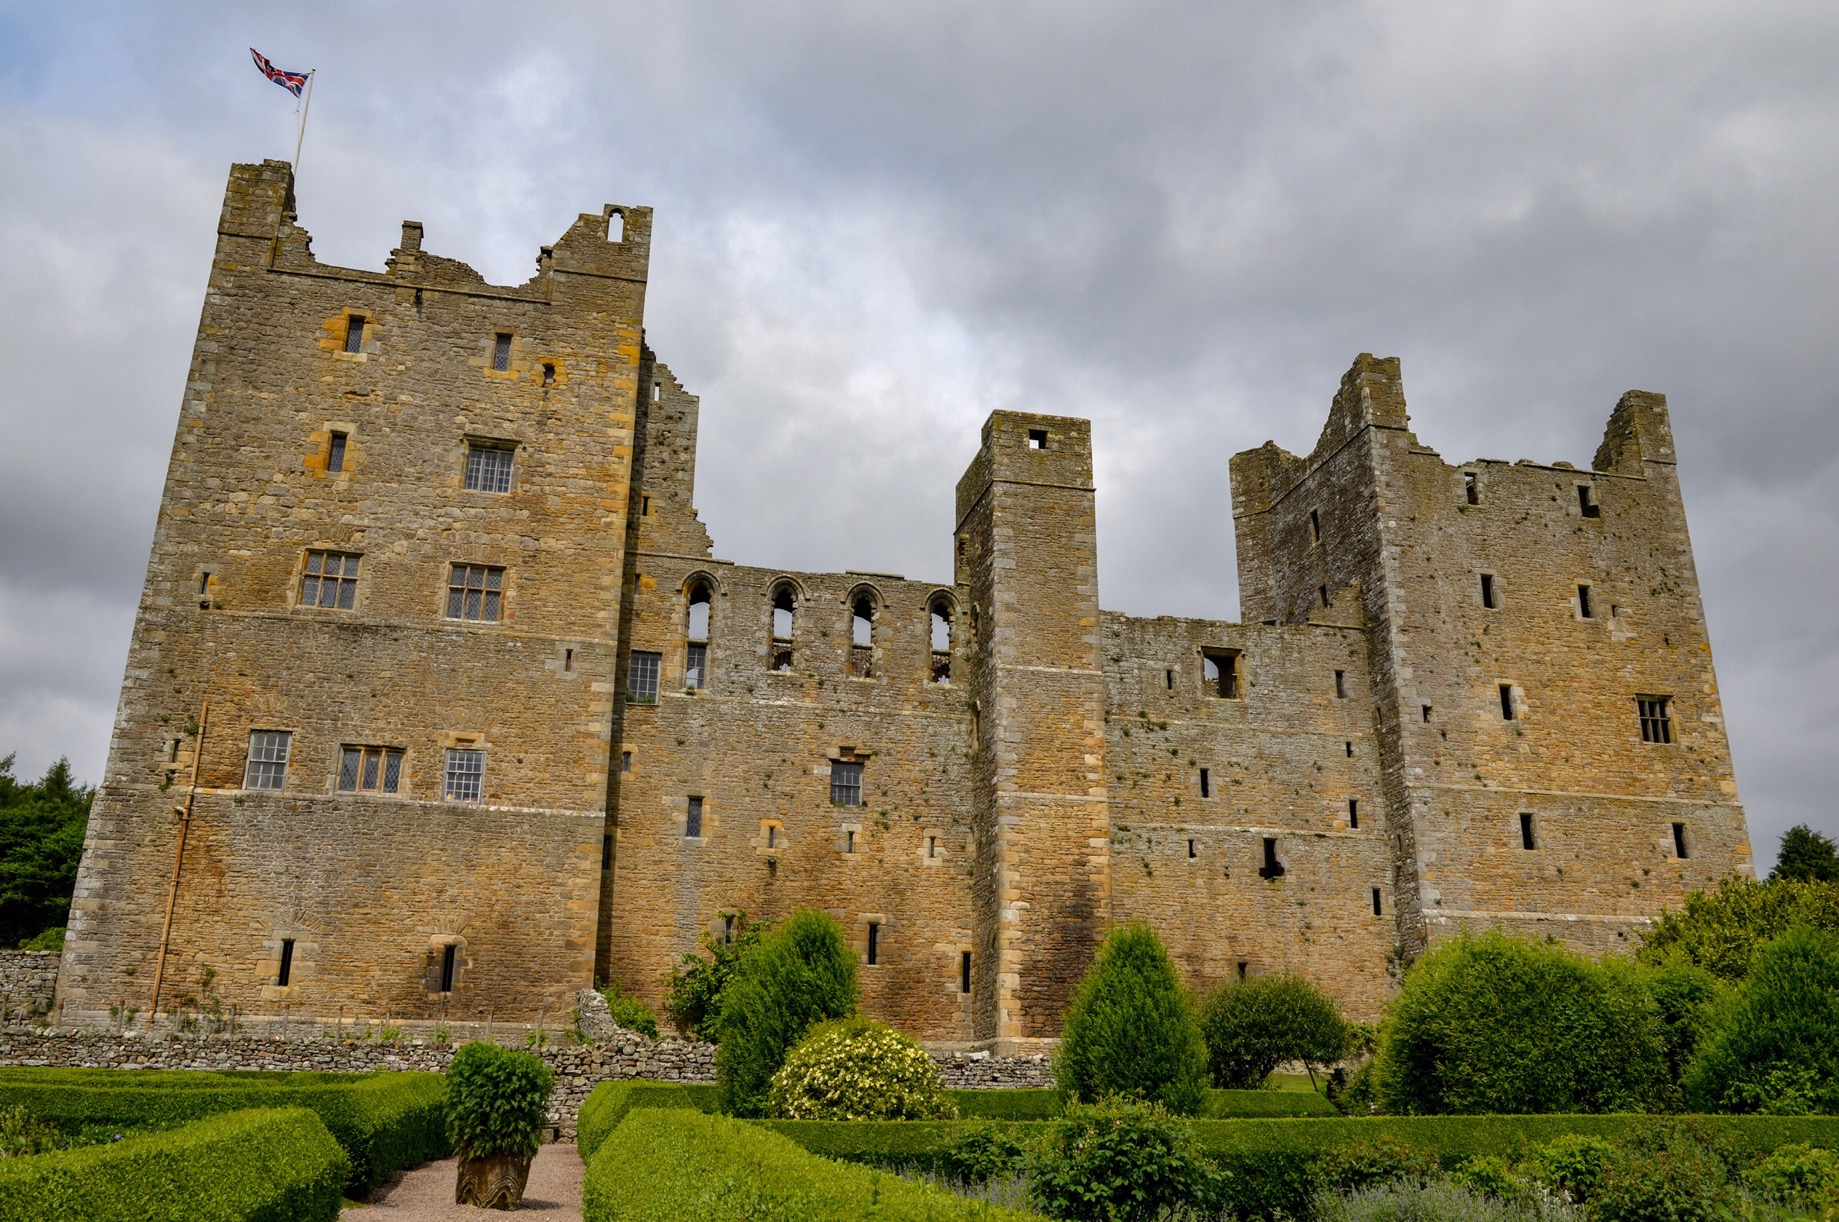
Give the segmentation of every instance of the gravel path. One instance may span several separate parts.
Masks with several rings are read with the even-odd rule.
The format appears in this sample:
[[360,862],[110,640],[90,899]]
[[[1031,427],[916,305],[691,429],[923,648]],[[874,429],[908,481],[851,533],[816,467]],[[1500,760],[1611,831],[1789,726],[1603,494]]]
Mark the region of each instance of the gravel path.
[[547,1222],[582,1222],[582,1184],[583,1166],[573,1141],[547,1144],[536,1153],[521,1209],[515,1214],[456,1205],[453,1200],[457,1172],[454,1158],[421,1165],[376,1192],[369,1203],[342,1211],[341,1222],[482,1222],[529,1215]]

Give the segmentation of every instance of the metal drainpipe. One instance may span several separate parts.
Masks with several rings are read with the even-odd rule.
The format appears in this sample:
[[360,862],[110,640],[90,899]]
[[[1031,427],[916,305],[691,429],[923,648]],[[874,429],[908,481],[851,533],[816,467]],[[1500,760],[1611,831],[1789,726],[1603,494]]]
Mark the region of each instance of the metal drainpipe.
[[208,697],[201,702],[198,731],[187,794],[183,805],[176,808],[181,817],[173,871],[166,903],[162,935],[158,950],[147,1021],[147,1031],[151,1033],[158,1007],[182,867],[208,721]]

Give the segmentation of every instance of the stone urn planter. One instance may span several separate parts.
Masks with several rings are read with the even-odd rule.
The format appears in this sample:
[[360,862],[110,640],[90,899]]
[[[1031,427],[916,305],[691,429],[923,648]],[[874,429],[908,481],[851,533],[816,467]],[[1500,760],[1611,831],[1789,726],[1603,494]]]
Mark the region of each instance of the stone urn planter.
[[457,1204],[493,1209],[513,1210],[519,1208],[524,1194],[533,1156],[507,1152],[476,1156],[460,1155],[455,1200]]

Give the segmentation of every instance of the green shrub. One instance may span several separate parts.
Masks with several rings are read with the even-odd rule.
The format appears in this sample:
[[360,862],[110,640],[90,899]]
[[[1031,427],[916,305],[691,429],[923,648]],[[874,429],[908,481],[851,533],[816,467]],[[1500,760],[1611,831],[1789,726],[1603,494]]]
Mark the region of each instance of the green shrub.
[[1423,1183],[1436,1177],[1440,1167],[1438,1155],[1432,1150],[1415,1147],[1389,1134],[1381,1134],[1371,1139],[1323,1153],[1316,1160],[1313,1173],[1322,1188],[1334,1192],[1347,1192],[1400,1181]]
[[1617,1147],[1603,1138],[1576,1134],[1559,1137],[1535,1149],[1528,1160],[1528,1167],[1537,1179],[1576,1202],[1588,1202],[1595,1194],[1609,1165],[1617,1155]]
[[1095,1222],[1146,1222],[1166,1210],[1207,1206],[1214,1196],[1216,1176],[1211,1165],[1197,1150],[1190,1130],[1158,1106],[1114,1098],[1095,1105],[1076,1105],[1049,1127],[1046,1137],[1025,1159],[1030,1201],[1050,1217]]
[[1128,1096],[1159,1104],[1177,1114],[1190,1115],[1201,1109],[1206,1085],[1206,1051],[1189,994],[1181,984],[1173,964],[1152,928],[1140,922],[1112,928],[1067,1009],[1053,1069],[1062,1091],[1089,1104],[1111,1095]]
[[1375,1186],[1344,1195],[1329,1195],[1317,1204],[1317,1215],[1325,1222],[1581,1222],[1581,1212],[1563,1202],[1540,1199],[1502,1199],[1453,1178],[1423,1183],[1410,1181]]
[[1801,927],[1789,931],[1756,953],[1752,973],[1708,1022],[1699,1054],[1687,1072],[1684,1086],[1689,1102],[1704,1110],[1785,1114],[1839,1112],[1839,934]]
[[757,1116],[764,1113],[769,1084],[792,1048],[816,1023],[853,1014],[857,1001],[856,956],[835,919],[817,910],[798,910],[742,955],[722,992],[720,1038],[716,1066],[725,1111],[738,1116]]
[[1717,976],[1676,954],[1644,967],[1643,982],[1655,1001],[1668,1084],[1667,1103],[1675,1108],[1681,1101],[1681,1084],[1699,1045],[1705,1025],[1723,990]]
[[1806,1143],[1795,1143],[1780,1147],[1746,1173],[1745,1179],[1750,1188],[1759,1195],[1788,1208],[1826,1218],[1839,1217],[1839,1152],[1814,1147]]
[[770,922],[749,922],[745,911],[736,911],[733,937],[725,941],[704,930],[699,943],[709,957],[705,959],[698,952],[685,952],[667,983],[668,994],[664,1007],[678,1031],[708,1041],[720,1040],[721,999],[723,991],[741,957],[760,942],[771,929]]
[[719,1110],[719,1087],[708,1085],[628,1079],[598,1083],[581,1104],[578,1114],[576,1143],[583,1161],[590,1159],[600,1146],[631,1110],[642,1108],[673,1109],[712,1112]]
[[811,1028],[772,1078],[767,1107],[770,1114],[781,1119],[828,1119],[843,1120],[954,1119],[957,1113],[955,1103],[941,1091],[939,1069],[915,1040],[887,1026],[857,1016],[823,1023]]
[[934,1168],[935,1173],[951,1181],[974,1184],[1023,1175],[1030,1146],[1017,1126],[983,1122],[972,1122],[959,1130],[956,1139],[943,1150]]
[[636,997],[624,993],[616,982],[599,991],[608,1004],[612,1021],[622,1028],[640,1033],[654,1039],[658,1038],[659,1034],[656,1018],[649,1006]]
[[1063,1112],[1063,1097],[1058,1090],[1049,1088],[1019,1088],[1015,1089],[952,1089],[944,1092],[955,1103],[959,1117],[1013,1120],[1042,1120],[1058,1117]]
[[[945,1192],[867,1168],[836,1163],[812,1155],[766,1126],[681,1110],[632,1111],[589,1162],[584,1181],[584,1218],[589,1222],[851,1222],[868,1217],[880,1222],[1021,1222],[1029,1215],[962,1199]],[[865,1122],[842,1122],[829,1127],[849,1128]]]
[[1252,977],[1223,984],[1208,994],[1201,1006],[1200,1021],[1213,1083],[1221,1088],[1252,1089],[1260,1087],[1280,1063],[1300,1060],[1310,1070],[1339,1061],[1347,1052],[1350,1031],[1335,1001],[1298,975]]
[[64,949],[67,931],[62,925],[45,929],[33,937],[21,943],[19,949],[27,951],[50,952],[60,952]]
[[65,1136],[61,1130],[34,1116],[20,1104],[0,1110],[0,1156],[16,1157],[40,1153],[56,1149]]
[[1662,913],[1644,934],[1635,957],[1650,964],[1677,955],[1732,984],[1748,976],[1752,957],[1763,945],[1795,926],[1809,926],[1839,934],[1839,882],[1758,881],[1726,876],[1716,891],[1687,893],[1682,911]]
[[450,1153],[443,1122],[443,1082],[440,1075],[425,1073],[338,1074],[88,1069],[0,1069],[0,1107],[20,1105],[41,1119],[64,1128],[111,1125],[134,1129],[167,1129],[211,1115],[250,1108],[305,1107],[314,1111],[346,1152],[351,1176],[345,1191],[360,1197],[397,1171]]
[[349,1170],[344,1152],[314,1112],[301,1108],[238,1111],[212,1116],[169,1131],[127,1138],[116,1143],[0,1161],[0,1218],[69,1222],[336,1222]]
[[1554,943],[1531,942],[1492,932],[1478,936],[1464,935],[1432,951],[1411,968],[1383,1024],[1375,1071],[1379,1098],[1386,1111],[1408,1113],[1534,1113],[1643,1111],[1664,1096],[1666,1083],[1658,1012],[1651,996],[1627,962],[1599,964]]
[[536,1152],[548,1127],[547,1108],[554,1084],[552,1071],[539,1057],[527,1052],[509,1050],[481,1040],[464,1045],[454,1054],[447,1071],[447,1124],[449,1136],[461,1157],[481,1157],[503,1153],[530,1156]]
[[1697,1119],[1642,1122],[1633,1126],[1614,1157],[1608,1161],[1589,1203],[1591,1222],[1686,1222],[1739,1215],[1745,1200],[1740,1181],[1733,1173],[1737,1150],[1711,1125]]

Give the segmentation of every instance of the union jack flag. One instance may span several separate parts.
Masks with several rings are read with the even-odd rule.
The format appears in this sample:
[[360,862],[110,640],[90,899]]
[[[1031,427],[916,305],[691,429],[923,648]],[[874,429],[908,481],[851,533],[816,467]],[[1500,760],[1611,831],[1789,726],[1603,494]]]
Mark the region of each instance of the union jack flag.
[[251,47],[250,52],[256,65],[268,79],[291,93],[298,98],[307,84],[308,75],[279,69],[268,59]]

